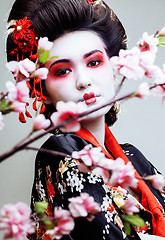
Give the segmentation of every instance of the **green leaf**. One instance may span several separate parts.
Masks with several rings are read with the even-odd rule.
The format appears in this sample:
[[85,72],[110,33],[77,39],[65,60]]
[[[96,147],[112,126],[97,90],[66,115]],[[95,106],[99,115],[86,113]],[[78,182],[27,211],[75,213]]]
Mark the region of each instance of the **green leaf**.
[[39,62],[42,64],[47,62],[48,60],[49,54],[49,50],[45,50],[47,51],[43,51],[40,55],[39,58]]
[[55,58],[58,58],[58,56],[54,56],[46,60],[49,61]]
[[160,43],[156,46],[164,46],[165,44],[165,42],[158,42]]
[[48,203],[46,202],[36,202],[35,204],[35,208],[38,214],[43,215],[46,210],[48,206]]
[[135,226],[140,227],[145,226],[146,225],[144,220],[137,214],[135,215],[122,215],[122,219],[127,222]]
[[127,235],[131,235],[131,226],[129,222],[125,221],[123,221],[124,226],[125,230],[125,232]]
[[159,42],[161,42],[164,38],[164,36],[161,36],[158,38]]
[[11,103],[10,102],[6,102],[6,100],[7,99],[3,98],[2,99],[0,102],[0,111],[1,111],[3,115],[7,114],[13,111],[13,109],[11,107]]
[[47,230],[49,229],[53,229],[54,227],[53,223],[50,221],[44,221],[44,224]]

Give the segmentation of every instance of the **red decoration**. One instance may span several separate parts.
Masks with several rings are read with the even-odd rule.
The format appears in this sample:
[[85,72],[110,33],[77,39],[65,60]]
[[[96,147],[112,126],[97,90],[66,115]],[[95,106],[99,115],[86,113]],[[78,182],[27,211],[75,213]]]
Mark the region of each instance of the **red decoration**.
[[15,48],[11,53],[12,55],[18,52],[18,50],[21,50],[23,52],[30,52],[32,56],[32,58],[36,57],[36,55],[32,55],[34,48],[34,47],[38,45],[38,38],[37,38],[32,25],[31,21],[27,19],[27,17],[24,18],[19,20],[17,20],[15,25],[13,25],[14,30],[13,35],[14,42],[18,47],[19,48]]
[[94,4],[92,0],[88,0],[89,3],[93,5]]
[[[27,17],[23,17],[25,18],[15,21],[15,22],[12,26],[13,29],[14,27],[13,36],[13,41],[17,46],[10,54],[12,55],[17,54],[17,61],[23,60],[24,56],[24,53],[29,53],[29,59],[32,61],[36,61],[37,63],[38,53],[38,49],[37,51],[38,43],[38,38],[35,33],[33,26],[30,20],[27,19]],[[37,102],[42,100],[42,104],[41,108],[40,113],[43,113],[45,110],[45,106],[44,102],[46,98],[43,94],[41,80],[40,78],[34,78],[33,81],[33,87],[32,84],[31,85],[29,81],[27,81],[27,85],[28,87],[31,91],[31,97],[35,99],[33,103],[33,108],[36,112],[37,110]],[[19,113],[19,120],[24,123],[26,122],[25,117],[23,113]],[[27,111],[27,106],[25,109],[25,114],[26,116],[32,118],[31,114]],[[21,60],[20,57],[20,52],[22,52]],[[36,86],[37,83],[37,88]]]

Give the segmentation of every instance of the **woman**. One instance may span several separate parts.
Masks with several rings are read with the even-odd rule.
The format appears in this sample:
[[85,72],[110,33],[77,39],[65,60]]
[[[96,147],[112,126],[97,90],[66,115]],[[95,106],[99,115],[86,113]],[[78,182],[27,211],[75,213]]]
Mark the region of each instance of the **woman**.
[[[34,28],[35,37],[46,37],[53,42],[53,46],[48,57],[58,56],[58,58],[50,60],[46,65],[49,71],[48,76],[43,86],[46,97],[46,108],[45,115],[48,116],[54,111],[58,101],[69,102],[67,101],[80,102],[90,110],[101,105],[114,97],[115,93],[114,84],[114,79],[110,61],[110,57],[118,55],[120,49],[126,49],[126,35],[123,26],[110,8],[103,1],[69,0],[16,0],[10,13],[8,21],[12,29],[12,21],[26,18],[31,21],[30,29]],[[95,175],[91,172],[87,173],[80,172],[76,164],[65,167],[69,160],[60,156],[55,157],[39,150],[36,160],[35,177],[32,194],[32,208],[34,212],[34,205],[36,201],[47,201],[49,205],[47,209],[47,214],[51,216],[55,206],[61,206],[67,209],[69,197],[78,196],[82,192],[87,192],[101,205],[102,213],[97,215],[92,222],[82,219],[77,219],[75,228],[70,234],[62,239],[99,239],[129,239],[130,237],[125,235],[123,224],[115,207],[115,199],[118,195],[123,199],[127,199],[130,193],[124,191],[107,185],[99,175]],[[136,148],[131,145],[124,145],[120,146],[108,128],[116,119],[116,106],[104,108],[87,116],[81,120],[81,130],[73,134],[73,133],[54,135],[50,137],[42,147],[46,149],[57,150],[65,153],[71,155],[73,151],[78,151],[91,142],[92,146],[100,147],[107,158],[114,159],[121,157],[126,163],[131,161],[138,173],[142,176],[145,174],[150,175],[155,174],[156,169],[152,166]],[[155,235],[165,237],[164,229],[165,225],[165,221],[163,215],[164,200],[159,191],[155,190],[151,185],[146,185],[143,180],[139,180],[138,189],[131,189],[131,194],[135,196],[142,205],[143,213],[143,217],[147,225],[143,228],[134,228],[138,232],[144,232]],[[9,34],[7,44],[8,61],[27,57],[31,58],[34,54],[36,47],[30,48],[27,44],[23,44],[18,48],[14,39],[13,34]],[[37,231],[34,239],[46,239],[46,235],[39,228]],[[134,234],[133,238],[138,239],[138,235],[132,230]],[[64,167],[62,172],[61,167],[62,163]],[[127,156],[123,153],[126,152]]]

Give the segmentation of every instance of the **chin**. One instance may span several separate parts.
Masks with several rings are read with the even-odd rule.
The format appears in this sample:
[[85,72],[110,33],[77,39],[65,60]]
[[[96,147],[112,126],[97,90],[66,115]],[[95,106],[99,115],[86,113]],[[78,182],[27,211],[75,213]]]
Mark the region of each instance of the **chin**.
[[[82,118],[84,119],[80,122],[84,123],[83,122],[92,120],[100,118],[104,116],[105,116],[106,113],[110,110],[110,106],[106,106],[108,107],[103,108],[88,115]],[[95,106],[91,107],[93,108],[88,109],[89,111],[97,107]]]

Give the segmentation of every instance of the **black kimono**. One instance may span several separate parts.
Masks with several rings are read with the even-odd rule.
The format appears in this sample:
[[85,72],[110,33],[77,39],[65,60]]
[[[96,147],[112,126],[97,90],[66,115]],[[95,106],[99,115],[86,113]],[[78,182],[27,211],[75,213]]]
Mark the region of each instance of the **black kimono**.
[[[34,205],[36,201],[47,201],[49,204],[47,211],[48,216],[52,211],[55,206],[61,206],[66,210],[68,207],[68,198],[80,195],[81,192],[85,192],[94,197],[95,201],[99,203],[102,211],[96,215],[92,222],[87,221],[85,218],[77,218],[75,222],[75,229],[67,236],[65,236],[61,239],[86,240],[99,240],[104,239],[109,240],[124,239],[128,240],[129,238],[124,232],[124,227],[120,217],[117,211],[113,205],[112,199],[117,199],[124,202],[128,197],[130,193],[119,188],[109,188],[101,176],[96,175],[91,172],[85,173],[80,172],[75,161],[71,161],[69,157],[54,156],[45,152],[39,151],[37,155],[35,166],[35,175],[32,193],[32,198],[31,205],[33,213],[34,211]],[[42,148],[54,150],[66,153],[66,154],[71,155],[73,151],[81,151],[85,145],[90,143],[76,135],[68,133],[70,134],[61,134],[52,136],[43,144]],[[130,144],[125,144],[121,146],[126,155],[132,163],[139,174],[143,176],[144,174],[151,175],[155,174],[157,171],[151,163],[142,155],[140,151]],[[147,183],[150,189],[156,197],[163,207],[165,207],[165,199],[158,190],[154,189],[150,183]],[[152,234],[152,226],[150,217],[147,212],[143,217],[146,221],[146,227],[141,231]],[[49,239],[42,236],[40,229],[37,230],[40,232],[40,238],[38,236],[33,239]],[[138,240],[138,235],[134,237]]]

